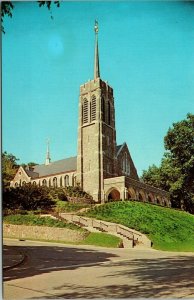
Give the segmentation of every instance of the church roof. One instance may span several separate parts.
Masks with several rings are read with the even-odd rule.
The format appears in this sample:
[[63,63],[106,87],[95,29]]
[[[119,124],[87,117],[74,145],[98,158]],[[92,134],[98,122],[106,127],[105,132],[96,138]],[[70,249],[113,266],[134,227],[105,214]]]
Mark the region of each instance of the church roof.
[[25,169],[26,174],[30,177],[32,178],[36,178],[39,177],[39,174],[31,170],[29,170]]
[[32,178],[36,178],[45,176],[63,173],[71,171],[75,171],[77,168],[77,157],[75,156],[76,157],[72,157],[56,161],[52,162],[48,165],[43,164],[34,166],[33,171],[25,170],[28,175]]

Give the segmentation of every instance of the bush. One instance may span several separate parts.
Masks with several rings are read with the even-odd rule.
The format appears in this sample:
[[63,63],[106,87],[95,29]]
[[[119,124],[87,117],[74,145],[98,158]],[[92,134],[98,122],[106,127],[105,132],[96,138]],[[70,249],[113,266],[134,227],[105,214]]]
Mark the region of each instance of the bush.
[[16,210],[16,209],[23,210],[30,210],[47,209],[51,209],[55,203],[52,199],[49,193],[49,189],[45,187],[40,187],[32,185],[26,185],[21,187],[15,188],[9,188],[4,191],[3,192],[3,209]]
[[90,204],[82,203],[76,203],[60,201],[57,201],[56,204],[55,210],[59,212],[75,212],[80,210],[80,209],[89,207],[90,209],[91,205]]

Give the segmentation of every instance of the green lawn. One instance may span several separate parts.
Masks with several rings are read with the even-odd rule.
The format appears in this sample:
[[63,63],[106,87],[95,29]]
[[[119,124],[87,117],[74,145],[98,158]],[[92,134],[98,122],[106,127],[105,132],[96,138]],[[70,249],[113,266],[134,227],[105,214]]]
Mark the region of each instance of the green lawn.
[[122,241],[119,237],[114,236],[110,234],[102,233],[95,233],[93,232],[89,234],[83,242],[80,242],[80,244],[88,245],[92,245],[104,247],[109,247],[118,248]]
[[74,224],[66,223],[68,222],[53,219],[49,217],[40,217],[36,215],[32,214],[24,215],[17,214],[15,215],[10,215],[6,216],[3,218],[3,222],[6,224],[24,225],[39,226],[44,226],[53,227],[66,228],[74,230],[85,230]]
[[94,208],[85,213],[86,216],[121,224],[139,231],[147,235],[151,240],[155,249],[174,251],[194,251],[194,216],[185,212],[146,203],[131,201],[127,201],[125,202],[114,202],[105,204]]

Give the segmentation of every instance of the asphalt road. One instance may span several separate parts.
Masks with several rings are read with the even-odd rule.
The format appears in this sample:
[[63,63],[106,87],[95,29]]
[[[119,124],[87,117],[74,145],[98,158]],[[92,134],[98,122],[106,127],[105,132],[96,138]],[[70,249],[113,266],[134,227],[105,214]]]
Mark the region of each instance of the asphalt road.
[[159,298],[194,298],[194,253],[179,253],[165,252],[153,250],[117,249],[112,249],[89,246],[76,246],[48,243],[5,239],[3,244],[10,248],[24,251],[27,255],[26,261],[18,267],[4,272],[4,300],[13,299],[35,299],[94,298]]

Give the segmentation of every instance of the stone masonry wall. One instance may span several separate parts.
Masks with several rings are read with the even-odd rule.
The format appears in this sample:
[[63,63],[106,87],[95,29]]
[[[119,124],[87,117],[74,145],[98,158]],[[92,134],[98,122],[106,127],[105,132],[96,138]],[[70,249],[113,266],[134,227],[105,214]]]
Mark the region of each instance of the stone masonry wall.
[[58,228],[39,226],[14,225],[10,224],[3,224],[3,236],[5,237],[18,238],[18,239],[23,238],[35,239],[52,240],[58,241],[77,242],[81,241],[85,238],[86,234],[86,233],[64,228]]

